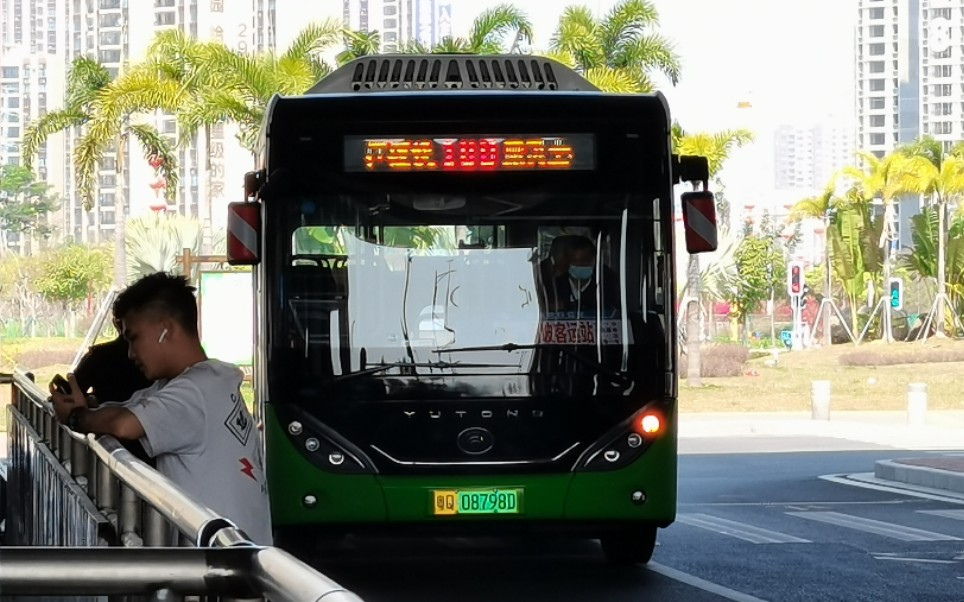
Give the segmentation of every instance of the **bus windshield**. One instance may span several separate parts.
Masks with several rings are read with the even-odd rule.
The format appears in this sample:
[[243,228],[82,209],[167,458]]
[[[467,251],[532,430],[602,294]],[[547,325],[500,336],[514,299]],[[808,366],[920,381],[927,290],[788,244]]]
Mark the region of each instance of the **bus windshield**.
[[481,198],[428,195],[351,195],[303,197],[275,205],[286,207],[285,227],[278,232],[279,256],[287,257],[277,288],[286,310],[276,316],[276,353],[284,355],[290,398],[319,399],[312,393],[324,391],[324,398],[378,400],[627,396],[641,387],[639,380],[661,382],[660,367],[644,349],[665,344],[660,338],[664,280],[658,202],[631,195],[612,195],[591,199],[562,195],[515,194]]

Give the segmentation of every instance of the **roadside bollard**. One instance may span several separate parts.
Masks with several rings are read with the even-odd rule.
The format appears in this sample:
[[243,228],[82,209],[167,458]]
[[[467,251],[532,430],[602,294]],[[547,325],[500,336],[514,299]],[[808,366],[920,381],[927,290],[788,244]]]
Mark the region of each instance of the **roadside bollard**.
[[811,394],[811,416],[813,420],[830,420],[831,385],[831,381],[827,380],[819,380],[817,381],[812,381]]
[[927,396],[927,387],[926,383],[908,383],[907,411],[907,421],[909,426],[922,426],[926,424],[926,417],[928,401]]

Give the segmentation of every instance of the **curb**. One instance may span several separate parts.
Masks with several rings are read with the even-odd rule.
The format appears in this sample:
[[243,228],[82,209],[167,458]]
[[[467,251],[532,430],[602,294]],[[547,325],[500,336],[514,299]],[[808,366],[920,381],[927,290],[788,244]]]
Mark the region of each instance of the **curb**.
[[964,473],[942,469],[904,464],[893,460],[883,460],[875,462],[874,476],[879,479],[900,482],[935,489],[951,491],[958,493],[964,493]]

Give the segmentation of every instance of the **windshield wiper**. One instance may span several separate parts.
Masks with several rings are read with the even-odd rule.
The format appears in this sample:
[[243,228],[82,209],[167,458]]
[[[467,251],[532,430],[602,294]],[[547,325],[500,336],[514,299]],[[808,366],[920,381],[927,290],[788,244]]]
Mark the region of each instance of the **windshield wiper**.
[[507,343],[502,345],[465,347],[448,349],[435,349],[431,351],[437,354],[455,352],[505,351],[510,352],[519,350],[548,349],[558,350],[567,356],[574,359],[580,363],[591,368],[597,373],[608,377],[614,382],[624,385],[629,385],[632,381],[621,374],[611,370],[599,362],[583,356],[562,345],[543,343],[525,344]]
[[[334,377],[330,382],[338,382],[355,378],[362,376],[377,374],[393,368],[422,368],[443,369],[466,368],[519,368],[518,364],[501,364],[479,363],[449,362],[440,360],[439,361],[414,363],[412,362],[395,362],[379,364],[365,369]],[[412,376],[419,376],[417,373]]]

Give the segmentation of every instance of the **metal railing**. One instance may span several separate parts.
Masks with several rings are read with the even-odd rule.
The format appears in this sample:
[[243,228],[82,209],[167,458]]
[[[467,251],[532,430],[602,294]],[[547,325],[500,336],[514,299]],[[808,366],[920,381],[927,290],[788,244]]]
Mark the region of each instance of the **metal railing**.
[[5,595],[84,596],[133,595],[166,592],[167,598],[186,595],[264,597],[275,602],[360,602],[360,598],[289,554],[277,548],[256,546],[230,521],[190,498],[185,492],[130,453],[112,437],[81,436],[57,424],[47,397],[27,374],[0,375],[0,381],[14,384],[8,423],[11,455],[8,477],[6,544],[21,547],[5,547],[0,565],[0,589]]

